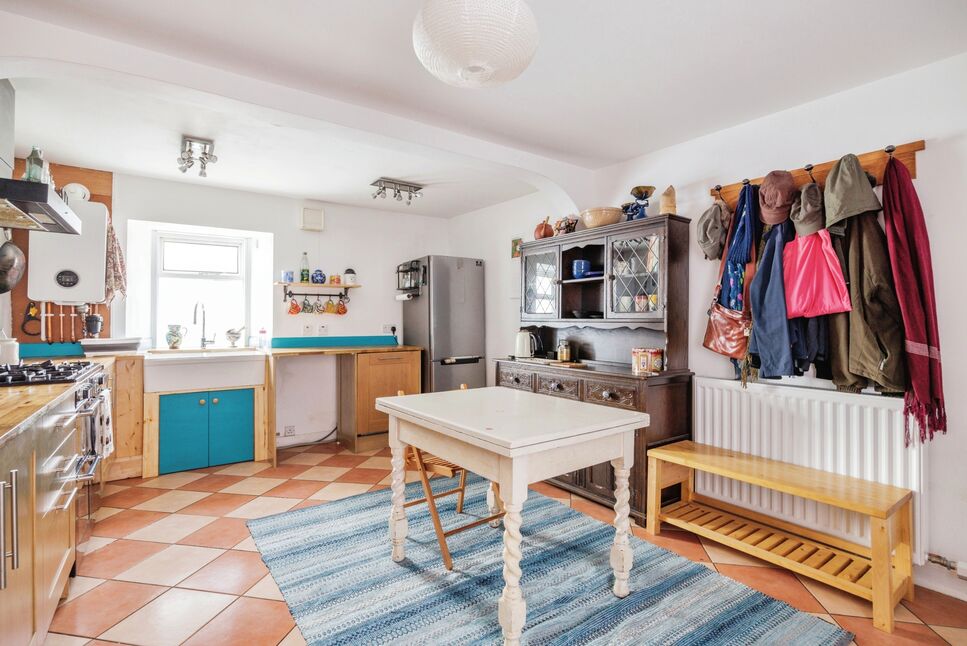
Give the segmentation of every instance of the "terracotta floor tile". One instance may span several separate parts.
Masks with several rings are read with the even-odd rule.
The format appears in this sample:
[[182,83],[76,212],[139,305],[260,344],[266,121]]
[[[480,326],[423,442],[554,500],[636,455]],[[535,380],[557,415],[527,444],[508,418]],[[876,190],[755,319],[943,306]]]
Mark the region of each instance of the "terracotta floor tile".
[[269,573],[259,554],[254,552],[228,551],[223,554],[177,585],[181,588],[187,588],[236,595],[241,595]]
[[330,467],[335,467],[352,468],[357,467],[368,459],[368,456],[347,454],[338,454],[327,458],[322,464],[323,466]]
[[287,465],[317,465],[329,457],[328,454],[314,453],[305,452],[307,453],[300,453],[284,459],[280,460],[280,464]]
[[188,483],[205,477],[205,474],[192,472],[177,472],[175,473],[165,474],[152,479],[148,479],[139,486],[144,487],[170,489],[176,489]]
[[315,494],[314,493],[309,499],[332,501],[367,492],[371,485],[365,484],[337,482],[335,483],[330,483]]
[[774,598],[781,600],[799,610],[806,612],[824,613],[825,609],[802,584],[794,574],[784,569],[766,568],[720,564],[716,565],[718,572]]
[[48,633],[43,646],[85,646],[90,641],[85,637],[79,637],[54,633]]
[[305,452],[318,453],[336,454],[342,451],[343,447],[337,443],[333,442],[325,443],[313,445],[304,450]]
[[335,481],[339,477],[349,471],[349,468],[341,467],[313,466],[304,472],[294,477],[294,479],[303,480],[309,480],[329,482]]
[[127,540],[121,539],[83,557],[78,565],[77,572],[80,576],[110,579],[166,548],[164,544],[143,541]]
[[101,584],[106,580],[99,578],[93,578],[80,575],[69,578],[68,585],[68,596],[59,605],[73,600]]
[[938,625],[929,626],[944,639],[953,646],[967,646],[967,628],[960,628]]
[[910,610],[920,619],[926,623],[959,628],[967,628],[967,602],[916,585],[914,602],[904,600],[900,603]]
[[279,478],[264,478],[259,476],[245,478],[241,481],[231,485],[222,490],[223,493],[250,495],[260,496],[269,490],[279,485],[283,484],[286,480]]
[[212,494],[205,492],[199,492],[175,489],[170,489],[157,497],[139,504],[133,509],[171,513],[176,512]]
[[560,500],[570,500],[570,493],[564,490],[544,482],[536,482],[529,485],[530,489],[553,499]]
[[128,535],[127,539],[134,540],[150,541],[169,544],[176,543],[185,537],[199,530],[216,519],[216,517],[209,516],[182,514],[169,514],[168,516]]
[[633,527],[632,532],[634,536],[697,562],[711,562],[701,542],[696,535],[687,532],[663,529],[659,535],[653,536],[640,527]]
[[77,551],[83,554],[89,554],[113,542],[118,539],[106,537],[92,536],[85,542],[77,544]]
[[302,509],[302,508],[311,507],[319,505],[324,504],[329,501],[307,499],[302,501],[291,508],[291,510]]
[[264,497],[259,497],[231,512],[226,516],[234,518],[252,519],[280,513],[287,511],[301,500],[295,498],[275,497]]
[[237,476],[213,474],[209,474],[202,478],[184,485],[180,489],[184,490],[214,493],[243,480],[244,476]]
[[225,549],[229,549],[250,535],[244,519],[228,518],[219,518],[211,523],[178,541],[179,544]]
[[376,484],[369,489],[369,491],[378,491],[382,490],[391,489],[392,488],[388,485],[380,484]]
[[571,501],[571,508],[607,524],[612,524],[615,517],[615,513],[613,509],[587,500],[576,496],[572,496]]
[[164,490],[139,487],[126,487],[121,491],[101,498],[101,505],[104,506],[128,509],[163,494]]
[[271,574],[267,574],[245,592],[244,596],[283,601],[284,597],[274,580]]
[[289,479],[306,471],[311,465],[287,464],[280,464],[276,467],[271,467],[258,473],[259,477],[272,478],[278,478]]
[[119,580],[167,586],[174,586],[212,561],[222,554],[225,550],[183,545],[167,545],[164,550],[145,559],[136,565],[118,574],[115,578]]
[[[800,581],[821,604],[829,614],[869,618],[873,617],[872,606],[870,602],[814,580],[807,577],[799,576]],[[901,604],[898,604],[894,611],[896,622],[923,623],[914,614]]]
[[389,457],[377,456],[367,458],[362,464],[358,465],[362,468],[384,469],[383,470],[391,471],[392,469],[391,459]]
[[253,552],[258,552],[258,549],[253,539],[250,535],[232,548],[233,550],[237,550]]
[[247,495],[218,493],[214,493],[209,496],[191,505],[180,510],[179,513],[184,514],[215,516],[222,516],[255,499],[255,496]]
[[307,643],[298,628],[299,627],[294,627],[278,645],[279,646],[306,646]]
[[250,646],[275,646],[294,628],[294,622],[284,602],[252,598],[241,597],[185,642],[186,646],[236,646],[241,643]]
[[107,581],[89,592],[66,604],[57,609],[50,630],[54,632],[90,637],[96,637],[164,592],[166,588],[159,586],[113,581]]
[[345,482],[363,484],[377,484],[391,472],[386,469],[381,469],[356,467],[349,470],[349,471],[338,478],[336,482]]
[[272,497],[282,497],[303,499],[307,498],[325,486],[324,482],[305,480],[288,480],[283,483],[271,489],[262,495]]
[[833,614],[834,619],[846,630],[854,633],[856,646],[897,646],[932,645],[943,646],[947,643],[936,633],[927,626],[919,624],[895,622],[894,632],[890,634],[874,628],[871,618],[857,617]]
[[381,457],[392,457],[392,450],[388,447],[379,450],[374,456]]
[[164,517],[165,513],[130,509],[122,511],[96,523],[92,530],[92,535],[105,537],[122,538],[134,531],[150,524]]
[[135,612],[102,634],[101,638],[138,646],[168,646],[180,644],[233,602],[234,596],[194,590],[175,589],[170,589]]
[[705,549],[712,561],[717,564],[740,565],[759,567],[773,567],[770,563],[756,558],[739,551],[707,539],[700,539]]
[[134,477],[110,482],[111,485],[127,487],[140,485],[148,480],[144,478],[138,477]]
[[252,476],[259,472],[271,467],[271,464],[266,462],[245,462],[224,466],[214,473],[225,475],[230,475],[248,477]]

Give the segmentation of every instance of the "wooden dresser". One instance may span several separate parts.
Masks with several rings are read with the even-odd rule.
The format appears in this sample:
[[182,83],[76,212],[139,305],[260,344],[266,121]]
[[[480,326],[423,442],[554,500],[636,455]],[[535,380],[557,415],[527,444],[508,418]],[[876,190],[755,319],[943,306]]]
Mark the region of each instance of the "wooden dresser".
[[[496,360],[496,385],[608,406],[646,412],[651,416],[651,426],[636,432],[635,461],[631,476],[631,515],[643,523],[646,505],[647,465],[646,454],[647,449],[690,438],[692,426],[692,373],[685,371],[666,371],[657,376],[638,376],[617,367],[560,368],[513,360]],[[613,472],[610,464],[603,463],[551,479],[550,483],[600,503],[611,505],[615,502]],[[677,498],[678,490],[668,489],[666,495],[668,503]]]

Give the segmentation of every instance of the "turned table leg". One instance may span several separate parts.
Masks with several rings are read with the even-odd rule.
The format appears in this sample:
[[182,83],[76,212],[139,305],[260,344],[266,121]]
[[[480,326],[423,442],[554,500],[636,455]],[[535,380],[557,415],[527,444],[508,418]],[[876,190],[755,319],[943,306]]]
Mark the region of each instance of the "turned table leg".
[[396,418],[390,417],[389,424],[389,442],[391,450],[391,458],[392,472],[391,477],[392,503],[389,521],[389,533],[392,546],[392,560],[398,562],[405,558],[405,541],[408,529],[404,506],[405,498],[405,454],[407,446],[398,439],[398,422]]
[[614,574],[614,582],[613,593],[620,598],[625,598],[629,593],[629,576],[633,561],[633,552],[629,540],[630,521],[629,516],[630,507],[629,502],[630,497],[629,484],[630,468],[626,468],[624,459],[612,460],[616,485],[615,492],[616,501],[614,507],[616,515],[614,523],[616,530],[610,556],[610,561]]
[[[505,499],[504,503],[503,570],[505,585],[498,603],[498,616],[503,632],[505,646],[519,646],[522,631],[526,618],[526,606],[520,585],[521,573],[521,545],[522,539],[521,530],[523,501],[510,501]],[[508,492],[502,492],[506,496]]]

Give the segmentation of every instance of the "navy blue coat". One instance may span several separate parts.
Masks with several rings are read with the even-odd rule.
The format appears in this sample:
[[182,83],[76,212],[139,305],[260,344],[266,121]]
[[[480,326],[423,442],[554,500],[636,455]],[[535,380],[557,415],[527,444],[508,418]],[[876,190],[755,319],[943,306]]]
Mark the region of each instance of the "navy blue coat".
[[792,350],[792,329],[786,313],[783,266],[783,249],[793,227],[788,220],[773,227],[763,235],[763,251],[750,287],[750,296],[753,324],[749,350],[753,355],[758,355],[759,376],[763,378],[774,378],[796,374]]

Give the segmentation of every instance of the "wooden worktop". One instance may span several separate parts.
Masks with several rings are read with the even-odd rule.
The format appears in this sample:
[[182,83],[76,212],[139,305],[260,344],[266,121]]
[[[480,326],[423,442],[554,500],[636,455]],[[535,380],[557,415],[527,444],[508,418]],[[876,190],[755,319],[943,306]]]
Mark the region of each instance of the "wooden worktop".
[[420,351],[423,349],[418,346],[407,346],[379,346],[375,347],[371,346],[361,347],[334,347],[278,348],[272,349],[269,354],[273,357],[278,357],[304,355],[336,355],[359,354],[389,352]]
[[[71,381],[70,383],[26,385],[22,386],[10,386],[0,388],[0,440],[8,433],[33,420],[49,406],[74,389],[77,384]],[[99,357],[91,359],[73,358],[73,360],[87,360],[103,365],[106,369],[115,362],[113,357]]]

